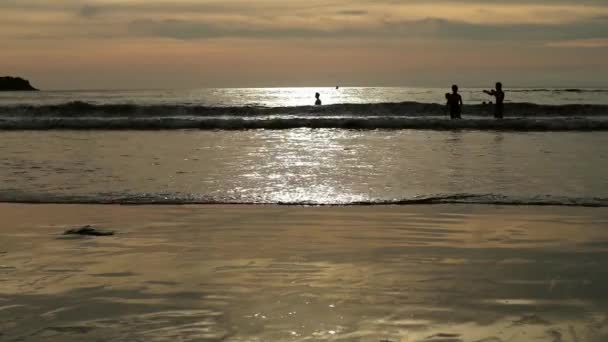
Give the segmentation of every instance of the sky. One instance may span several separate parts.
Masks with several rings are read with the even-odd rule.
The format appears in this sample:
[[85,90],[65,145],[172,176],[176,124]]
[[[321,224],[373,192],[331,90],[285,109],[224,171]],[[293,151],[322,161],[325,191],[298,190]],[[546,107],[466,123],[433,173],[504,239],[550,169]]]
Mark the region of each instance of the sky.
[[97,89],[296,86],[443,86],[457,83],[462,86],[486,86],[499,80],[509,86],[608,87],[608,0],[400,0],[197,0],[0,0],[0,74],[27,77],[35,86],[45,89]]

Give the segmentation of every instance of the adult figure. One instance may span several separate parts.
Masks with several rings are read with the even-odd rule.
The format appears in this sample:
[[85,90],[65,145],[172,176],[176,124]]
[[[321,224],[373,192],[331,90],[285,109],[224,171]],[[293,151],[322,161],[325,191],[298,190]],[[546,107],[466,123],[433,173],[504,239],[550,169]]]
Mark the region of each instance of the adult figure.
[[463,103],[462,98],[460,94],[458,94],[458,85],[452,85],[452,94],[446,94],[447,104],[451,119],[461,119],[462,107]]
[[320,94],[318,92],[315,94],[316,102],[315,100],[315,105],[319,106],[322,105],[322,102],[320,98]]
[[496,89],[493,89],[489,91],[488,90],[484,90],[484,94],[485,93],[496,98],[496,103],[494,109],[494,117],[498,119],[502,119],[503,117],[504,103],[505,94],[503,90],[502,89],[502,83],[497,81],[496,85]]

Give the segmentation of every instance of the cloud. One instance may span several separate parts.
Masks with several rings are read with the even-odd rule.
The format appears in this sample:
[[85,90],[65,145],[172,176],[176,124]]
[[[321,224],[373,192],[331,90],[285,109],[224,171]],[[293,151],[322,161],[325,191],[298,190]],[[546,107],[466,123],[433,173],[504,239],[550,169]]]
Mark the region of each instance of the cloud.
[[[89,77],[112,78],[135,74],[134,80],[165,72],[163,77],[181,77],[196,82],[191,70],[199,70],[201,78],[209,79],[209,85],[239,85],[244,75],[250,75],[250,84],[290,84],[297,78],[304,85],[335,77],[335,72],[342,72],[341,77],[352,77],[352,83],[374,80],[396,84],[417,78],[427,81],[441,78],[441,82],[455,78],[471,79],[475,71],[483,81],[490,72],[526,77],[534,82],[539,74],[547,81],[554,73],[529,73],[534,70],[558,70],[564,78],[605,80],[595,70],[608,67],[606,43],[608,36],[608,2],[601,0],[311,0],[305,1],[288,0],[0,0],[0,40],[3,44],[0,63],[5,69],[46,71],[60,77],[68,72],[80,75],[84,85]],[[45,63],[40,63],[40,55],[45,55]],[[90,70],[86,77],[82,70]]]
[[546,44],[547,47],[566,48],[608,48],[608,38],[599,38],[595,39],[582,39],[574,40],[558,41],[550,42]]
[[432,40],[457,40],[507,42],[539,42],[540,47],[550,42],[608,38],[608,5],[602,6],[590,0],[585,7],[573,2],[520,0],[506,5],[490,0],[483,4],[476,1],[461,1],[458,6],[441,1],[357,0],[354,8],[351,1],[343,0],[331,1],[311,0],[305,4],[296,2],[285,5],[285,1],[263,0],[254,2],[238,0],[208,1],[177,0],[171,3],[164,0],[87,0],[86,6],[75,0],[58,0],[54,2],[43,2],[31,0],[21,0],[17,2],[0,3],[0,21],[4,23],[0,38],[17,40],[29,37],[60,40],[88,38],[95,39],[127,39],[141,37],[186,40],[227,38],[261,39],[366,39],[393,40],[405,38]]
[[338,15],[355,16],[362,16],[368,14],[369,12],[365,10],[342,10],[340,11],[334,12]]
[[379,19],[366,21],[365,25],[353,24],[346,20],[329,20],[318,24],[312,19],[293,18],[288,20],[236,18],[206,18],[199,20],[181,20],[173,19],[163,20],[141,19],[130,22],[128,26],[129,34],[137,36],[170,38],[186,40],[222,38],[291,39],[358,39],[372,38],[377,39],[402,39],[406,38],[448,40],[492,41],[497,42],[539,42],[589,39],[594,40],[608,38],[608,22],[596,20],[578,23],[570,23],[562,25],[540,24],[507,25],[495,24],[481,24],[435,18],[427,18],[419,20],[407,20]]
[[100,11],[100,8],[95,6],[88,5],[84,5],[79,11],[79,15],[83,17],[93,17],[97,15]]
[[605,1],[528,0],[500,1],[496,0],[474,1],[459,1],[455,5],[454,1],[442,0],[410,0],[406,1],[384,0],[335,0],[331,1],[321,0],[310,0],[306,2],[278,0],[262,0],[258,1],[238,0],[207,0],[203,1],[183,0],[87,0],[84,7],[81,0],[57,0],[51,1],[29,0],[0,0],[0,18],[4,9],[21,9],[26,14],[77,10],[84,16],[95,15],[101,7],[109,15],[134,19],[146,19],[163,20],[170,19],[191,20],[198,16],[229,15],[281,18],[292,16],[305,16],[331,19],[332,15],[368,16],[378,18],[388,18],[404,20],[418,20],[430,17],[473,23],[501,24],[545,24],[549,23],[558,24],[583,20],[595,17],[608,16],[608,7]]
[[[239,0],[210,0],[204,1],[182,0],[87,0],[86,5],[77,0],[58,0],[51,2],[32,0],[0,2],[0,21],[4,23],[0,37],[18,39],[44,32],[45,37],[60,39],[80,38],[84,36],[109,38],[156,37],[187,40],[229,37],[262,39],[337,38],[363,38],[396,39],[403,37],[444,40],[448,39],[514,41],[544,40],[549,41],[605,38],[608,27],[608,6],[605,2],[589,0],[582,2],[559,0],[517,0],[508,2],[492,0],[480,1],[459,1],[459,5],[443,0],[410,0],[406,2],[391,0],[334,0],[330,2],[322,0],[310,0],[306,2],[270,0],[251,1]],[[96,18],[94,22],[80,19]]]

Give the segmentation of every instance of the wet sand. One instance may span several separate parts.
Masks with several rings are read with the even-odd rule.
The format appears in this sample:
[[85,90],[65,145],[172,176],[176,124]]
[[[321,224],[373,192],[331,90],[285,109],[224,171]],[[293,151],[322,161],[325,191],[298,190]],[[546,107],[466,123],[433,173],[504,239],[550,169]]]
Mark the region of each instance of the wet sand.
[[[0,341],[13,341],[431,341],[608,341],[608,209],[601,208],[475,206],[471,205],[348,207],[212,206],[125,206],[0,204]],[[68,237],[61,234],[68,228],[88,224],[117,231],[112,237]]]

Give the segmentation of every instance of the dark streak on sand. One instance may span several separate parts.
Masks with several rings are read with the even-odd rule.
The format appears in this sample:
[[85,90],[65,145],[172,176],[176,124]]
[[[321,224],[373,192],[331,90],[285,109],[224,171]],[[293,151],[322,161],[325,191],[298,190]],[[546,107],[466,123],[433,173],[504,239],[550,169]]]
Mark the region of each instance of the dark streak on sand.
[[97,236],[109,236],[114,235],[114,231],[99,230],[89,225],[88,225],[78,228],[70,229],[64,232],[64,235],[76,235]]
[[128,277],[135,276],[138,274],[131,272],[117,272],[115,273],[106,273],[92,274],[92,276],[97,277]]

